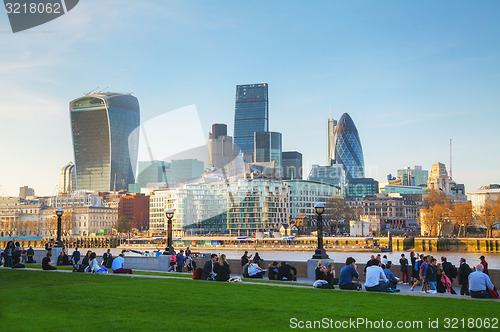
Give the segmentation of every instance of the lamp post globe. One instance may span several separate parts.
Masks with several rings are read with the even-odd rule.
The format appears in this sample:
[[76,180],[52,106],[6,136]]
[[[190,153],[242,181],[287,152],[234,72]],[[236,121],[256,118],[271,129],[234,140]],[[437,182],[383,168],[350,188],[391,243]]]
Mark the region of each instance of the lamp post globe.
[[323,247],[323,229],[322,214],[324,213],[325,209],[325,204],[323,203],[317,203],[314,208],[317,215],[317,248],[315,251],[315,253],[312,258],[315,259],[328,259],[329,257]]
[[61,237],[62,233],[62,222],[61,218],[64,213],[64,210],[60,208],[56,210],[56,215],[58,219],[57,222],[57,238],[55,247],[64,247]]
[[167,246],[165,250],[170,255],[172,255],[174,252],[172,237],[172,219],[174,215],[174,211],[172,209],[168,209],[165,213],[168,220],[167,229],[167,235],[168,237],[167,242]]

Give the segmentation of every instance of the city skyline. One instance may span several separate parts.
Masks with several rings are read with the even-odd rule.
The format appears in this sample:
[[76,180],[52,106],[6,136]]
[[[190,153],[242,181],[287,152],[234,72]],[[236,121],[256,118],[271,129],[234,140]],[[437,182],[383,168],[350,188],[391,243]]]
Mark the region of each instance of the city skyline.
[[[36,195],[51,195],[55,192],[61,168],[73,159],[68,103],[76,97],[98,87],[104,90],[131,92],[140,100],[143,122],[169,111],[195,103],[206,139],[213,123],[227,123],[229,133],[233,132],[235,85],[269,83],[269,130],[283,133],[283,151],[297,151],[303,154],[304,175],[313,164],[325,165],[326,137],[326,118],[339,119],[342,113],[349,113],[357,127],[363,147],[366,175],[379,181],[407,166],[420,165],[428,171],[435,162],[443,162],[449,171],[449,138],[453,139],[453,179],[465,184],[467,192],[500,180],[498,145],[500,134],[496,128],[499,118],[500,29],[496,17],[500,5],[492,0],[473,5],[461,0],[452,4],[385,2],[333,3],[322,1],[312,4],[289,2],[242,4],[222,2],[215,5],[199,2],[158,4],[152,1],[116,3],[112,1],[94,1],[88,0],[57,20],[25,32],[10,34],[6,12],[0,10],[0,38],[3,48],[0,64],[0,151],[3,161],[0,166],[0,194],[17,196],[20,187],[25,185],[35,189]],[[99,75],[81,75],[92,70],[99,70]]]

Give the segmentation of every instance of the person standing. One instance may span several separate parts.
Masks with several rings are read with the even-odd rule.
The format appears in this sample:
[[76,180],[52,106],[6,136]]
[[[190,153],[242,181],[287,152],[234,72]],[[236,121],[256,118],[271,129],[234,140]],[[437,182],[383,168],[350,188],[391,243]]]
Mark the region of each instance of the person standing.
[[71,258],[72,260],[74,265],[78,264],[79,260],[80,260],[81,256],[80,252],[78,251],[78,247],[76,247],[72,254]]
[[471,295],[471,297],[476,298],[490,298],[490,293],[489,295],[488,289],[493,291],[494,287],[488,275],[484,273],[484,265],[479,263],[476,267],[476,271],[469,274],[468,279],[469,284],[469,288]]
[[27,263],[34,263],[33,256],[34,258],[34,251],[31,245],[27,251]]
[[483,265],[483,273],[487,275],[489,275],[488,267],[488,263],[485,261],[485,257],[486,256],[482,255],[480,257],[480,264]]
[[258,265],[260,266],[260,262],[264,261],[263,260],[259,255],[259,254],[257,251],[254,256],[254,257],[253,261]]
[[451,263],[447,261],[447,258],[443,256],[442,258],[441,256],[442,268],[442,269],[450,281],[451,282],[453,282],[453,278],[456,277],[455,272],[454,273],[455,267]]
[[437,267],[436,269],[437,260],[434,258],[432,258],[429,265],[427,266],[425,274],[425,283],[429,285],[430,291],[428,291],[432,294],[436,294],[437,292]]
[[108,250],[107,248],[107,253],[106,251],[103,255],[103,261],[102,265],[106,267],[108,267],[108,260],[112,259],[112,255],[109,248]]
[[412,251],[410,252],[411,274],[411,284],[414,284],[418,279],[418,270],[416,267],[417,258],[416,257],[414,252]]
[[13,262],[13,255],[14,245],[13,241],[8,241],[8,242],[4,251],[4,256],[5,262],[4,266],[7,267],[11,267],[14,265]]
[[458,269],[458,282],[461,286],[460,294],[469,296],[470,295],[469,288],[469,283],[468,278],[470,274],[472,271],[468,264],[466,263],[466,259],[461,257],[460,261],[460,265]]
[[405,257],[405,254],[401,254],[400,265],[401,274],[402,278],[402,284],[409,283],[408,265],[408,261]]
[[184,251],[182,250],[180,250],[180,251],[176,256],[177,272],[182,272],[183,267],[185,263]]

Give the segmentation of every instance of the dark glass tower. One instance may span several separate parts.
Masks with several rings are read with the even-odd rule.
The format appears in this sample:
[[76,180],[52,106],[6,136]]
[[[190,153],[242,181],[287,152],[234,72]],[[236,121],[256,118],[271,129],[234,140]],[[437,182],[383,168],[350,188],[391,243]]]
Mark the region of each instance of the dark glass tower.
[[[252,155],[254,152],[254,133],[267,131],[269,130],[268,107],[268,83],[260,84],[236,85],[235,113],[234,128],[234,144],[238,146],[241,151],[244,155]],[[234,153],[238,154],[238,149],[234,148]]]
[[335,127],[333,136],[335,140],[334,145],[334,152],[333,154],[335,158],[332,163],[343,165],[346,173],[347,182],[357,178],[364,178],[364,161],[362,148],[357,129],[356,128],[350,116],[346,113],[344,113]]
[[90,94],[74,100],[70,104],[70,110],[75,160],[77,186],[78,190],[111,191],[128,189],[128,185],[135,183],[134,174],[137,161],[138,151],[139,130],[135,130],[140,126],[140,113],[138,99],[129,94],[109,93]]
[[293,180],[302,179],[302,153],[295,151],[289,151],[285,152],[282,152],[282,180]]
[[281,177],[282,143],[282,134],[278,132],[255,132],[255,145],[254,162],[275,162],[276,174],[279,177]]

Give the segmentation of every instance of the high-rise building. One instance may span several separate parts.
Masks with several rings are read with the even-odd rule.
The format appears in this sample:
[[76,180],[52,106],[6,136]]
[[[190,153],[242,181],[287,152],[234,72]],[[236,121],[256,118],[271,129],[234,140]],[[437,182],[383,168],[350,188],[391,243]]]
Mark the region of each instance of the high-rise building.
[[223,124],[212,124],[212,131],[209,135],[208,146],[209,160],[209,164],[214,167],[218,169],[222,168],[231,162],[233,154],[233,139],[231,136],[227,136],[227,125]]
[[302,153],[295,151],[288,151],[286,152],[282,152],[282,180],[302,180]]
[[429,174],[428,170],[423,170],[421,166],[414,166],[413,168],[407,167],[404,169],[397,169],[397,178],[402,180],[402,186],[413,186],[426,187]]
[[236,88],[235,111],[234,128],[234,144],[239,148],[235,148],[233,153],[237,154],[241,151],[246,161],[251,161],[254,151],[254,133],[268,131],[269,127],[268,83],[259,84],[237,85]]
[[344,189],[346,181],[346,177],[345,172],[343,165],[339,164],[333,164],[330,166],[325,166],[313,165],[307,180],[317,182],[328,184],[335,186],[339,188],[341,193],[344,194]]
[[255,140],[255,144],[254,161],[258,163],[261,162],[268,162],[275,161],[276,174],[279,179],[281,176],[281,169],[282,161],[281,163],[282,153],[282,134],[278,132],[272,132],[266,131],[264,132],[255,132],[254,136]]
[[113,191],[127,189],[129,184],[135,183],[134,174],[137,162],[139,133],[137,129],[140,123],[140,113],[138,100],[133,95],[107,92],[103,93],[89,94],[74,100],[70,103],[70,110],[76,171],[77,188],[81,190],[104,191]]
[[149,215],[150,201],[149,197],[143,194],[137,193],[135,194],[130,194],[124,195],[120,197],[119,216],[123,216],[127,218],[131,223],[133,228],[141,229],[143,230],[149,228]]
[[30,196],[35,196],[35,192],[33,188],[29,188],[28,186],[22,186],[24,187],[20,187],[19,194],[19,198],[24,199],[25,199]]
[[333,119],[328,119],[327,134],[327,165],[332,165],[333,160],[335,160],[335,146],[336,142],[335,135],[335,128],[337,125],[337,121]]
[[137,176],[135,184],[130,184],[128,190],[130,193],[140,192],[142,188],[146,188],[148,184],[157,184],[161,183],[166,184],[168,183],[168,178],[170,170],[170,164],[164,161],[158,160],[154,160],[152,161],[138,161],[138,167]]
[[438,162],[432,165],[431,171],[427,182],[427,186],[429,190],[438,190],[448,195],[451,193],[451,188],[450,179],[447,172],[446,167],[444,164]]
[[182,160],[172,160],[170,165],[170,169],[167,173],[167,178],[170,183],[179,183],[183,182],[199,177],[203,174],[204,170],[204,162],[194,159],[184,159]]
[[76,187],[76,176],[75,167],[74,163],[71,162],[65,166],[61,169],[58,188],[57,193],[58,196],[65,195],[69,195],[74,192],[77,188]]
[[346,177],[348,181],[358,178],[364,178],[364,160],[362,148],[357,129],[356,128],[350,116],[346,113],[344,113],[335,127],[332,140],[334,141],[333,146],[333,154],[330,150],[329,154],[333,157],[332,164],[342,164],[346,172]]

